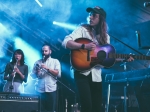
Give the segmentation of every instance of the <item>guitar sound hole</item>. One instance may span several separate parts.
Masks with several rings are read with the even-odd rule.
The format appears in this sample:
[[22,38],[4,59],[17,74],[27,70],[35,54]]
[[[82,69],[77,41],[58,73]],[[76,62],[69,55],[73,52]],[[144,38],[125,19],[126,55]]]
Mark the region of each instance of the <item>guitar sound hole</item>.
[[102,61],[106,58],[106,54],[105,51],[99,51],[97,54],[97,58]]

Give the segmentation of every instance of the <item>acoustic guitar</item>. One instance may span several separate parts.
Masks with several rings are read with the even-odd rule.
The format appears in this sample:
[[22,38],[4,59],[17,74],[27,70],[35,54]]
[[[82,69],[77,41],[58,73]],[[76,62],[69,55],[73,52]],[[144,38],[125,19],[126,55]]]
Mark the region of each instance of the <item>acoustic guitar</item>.
[[[129,57],[131,55],[127,54],[116,54],[116,50],[115,49],[112,45],[108,44],[103,45],[99,46],[97,45],[95,50],[87,51],[89,50],[81,49],[77,49],[71,50],[71,61],[70,59],[72,67],[78,71],[84,71],[89,70],[94,67],[98,65],[101,65],[107,68],[109,68],[113,66],[115,64],[116,58],[120,58],[124,59]],[[75,42],[83,44],[87,44],[92,42],[92,41],[86,38],[79,38],[75,40]],[[150,56],[140,55],[133,55],[131,56],[135,59],[146,60],[150,60]]]

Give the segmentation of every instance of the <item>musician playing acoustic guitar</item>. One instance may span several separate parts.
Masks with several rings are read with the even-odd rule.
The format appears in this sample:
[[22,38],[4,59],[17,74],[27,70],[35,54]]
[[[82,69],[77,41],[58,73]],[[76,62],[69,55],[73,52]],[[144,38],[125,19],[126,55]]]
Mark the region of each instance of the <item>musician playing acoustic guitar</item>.
[[[90,7],[85,10],[89,13],[89,17],[88,24],[84,24],[79,27],[75,30],[69,35],[66,36],[62,44],[64,47],[70,49],[72,52],[73,50],[73,55],[75,55],[71,61],[72,64],[76,64],[72,67],[76,68],[74,70],[74,74],[75,82],[76,82],[79,94],[81,106],[81,112],[101,112],[102,100],[102,83],[101,70],[102,66],[101,65],[97,65],[93,66],[89,64],[91,64],[90,54],[93,54],[93,52],[91,51],[95,50],[96,46],[98,45],[102,45],[109,44],[110,42],[110,38],[108,34],[107,33],[107,25],[105,19],[106,21],[106,12],[101,8],[97,6],[93,8]],[[86,68],[81,66],[84,65],[84,63],[81,62],[85,60],[85,66],[87,65],[87,71]],[[133,59],[131,56],[128,60],[128,61],[132,61]],[[80,39],[78,38],[85,39],[85,41],[80,41]],[[81,56],[75,53],[79,51]],[[102,52],[101,53],[105,56],[106,54]],[[90,68],[89,70],[89,66],[92,66],[91,70]],[[88,41],[91,40],[91,42]],[[87,55],[85,54],[86,52],[87,54]],[[76,61],[73,60],[75,59]],[[80,67],[77,66],[79,65]]]

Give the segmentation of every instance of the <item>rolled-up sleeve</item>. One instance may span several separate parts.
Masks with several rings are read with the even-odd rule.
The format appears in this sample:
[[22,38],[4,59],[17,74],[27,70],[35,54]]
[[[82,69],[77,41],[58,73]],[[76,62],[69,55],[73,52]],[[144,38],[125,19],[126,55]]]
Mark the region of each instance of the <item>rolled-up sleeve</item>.
[[107,33],[107,43],[110,44],[110,37]]
[[62,43],[62,45],[65,49],[67,44],[67,43],[69,40],[73,40],[73,41],[77,39],[78,38],[84,37],[83,36],[82,32],[83,28],[81,25],[80,27],[79,27],[76,29],[70,34],[65,37]]
[[54,69],[59,71],[58,76],[59,77],[61,77],[61,67],[60,63],[56,58],[55,67]]

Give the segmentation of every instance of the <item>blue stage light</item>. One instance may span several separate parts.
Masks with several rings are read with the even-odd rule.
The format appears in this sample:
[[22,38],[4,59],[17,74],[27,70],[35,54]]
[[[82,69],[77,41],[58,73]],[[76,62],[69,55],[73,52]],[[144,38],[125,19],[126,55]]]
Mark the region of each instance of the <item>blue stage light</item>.
[[59,22],[53,21],[53,24],[57,25],[58,26],[59,26],[72,30],[76,29],[77,25],[66,23]]

